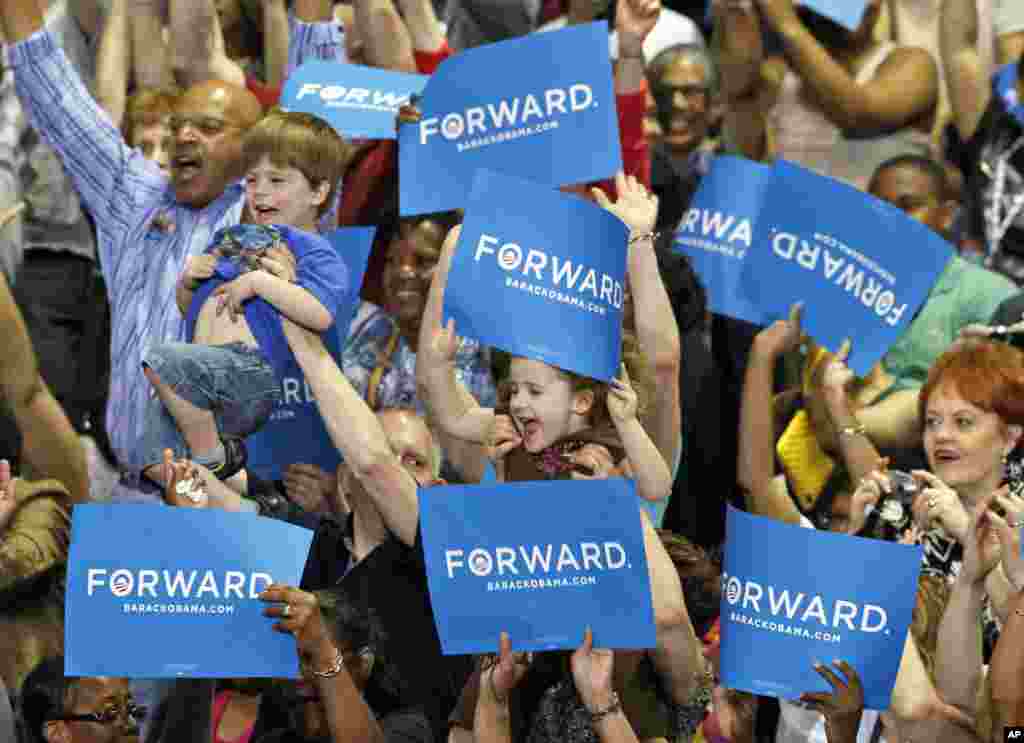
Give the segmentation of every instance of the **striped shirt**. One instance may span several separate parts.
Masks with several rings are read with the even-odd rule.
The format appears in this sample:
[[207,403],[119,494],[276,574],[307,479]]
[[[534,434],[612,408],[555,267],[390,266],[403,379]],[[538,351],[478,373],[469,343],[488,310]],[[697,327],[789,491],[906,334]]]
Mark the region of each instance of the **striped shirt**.
[[[112,331],[110,396],[107,411],[107,429],[116,453],[126,471],[136,471],[143,463],[139,444],[143,430],[143,415],[152,390],[141,369],[141,361],[150,345],[183,338],[184,321],[175,303],[175,285],[189,256],[201,254],[218,228],[239,222],[244,195],[240,185],[231,186],[219,198],[201,210],[177,204],[167,177],[138,151],[129,148],[106,114],[99,108],[49,33],[41,32],[7,48],[7,64],[14,70],[16,89],[29,120],[58,155],[95,223],[99,256],[111,306]],[[160,226],[153,223],[161,215]]]
[[[107,410],[107,431],[126,477],[113,493],[114,500],[136,499],[139,495],[131,489],[144,457],[140,446],[147,400],[155,393],[141,371],[141,360],[151,345],[184,339],[184,322],[175,300],[175,286],[188,257],[203,253],[216,230],[240,222],[244,193],[240,183],[230,187],[214,202],[198,210],[177,203],[167,177],[138,151],[129,148],[104,111],[99,108],[51,34],[40,31],[28,39],[5,48],[7,65],[14,70],[16,91],[29,121],[57,154],[95,222],[99,257],[110,301],[112,330],[110,394]],[[344,56],[343,34],[333,22],[308,24],[293,21],[289,57],[292,66],[307,59]]]

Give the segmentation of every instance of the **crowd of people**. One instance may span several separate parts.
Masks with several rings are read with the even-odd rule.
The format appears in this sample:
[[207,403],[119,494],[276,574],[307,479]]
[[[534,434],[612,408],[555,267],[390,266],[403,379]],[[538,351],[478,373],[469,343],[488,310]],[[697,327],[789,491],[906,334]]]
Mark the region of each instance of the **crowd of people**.
[[[0,318],[7,342],[0,360],[0,729],[0,740],[22,743],[323,741],[824,742],[1003,741],[1003,726],[1024,725],[1024,349],[1024,3],[1014,0],[868,0],[855,29],[787,0],[452,0],[0,0],[4,60],[0,100]],[[277,106],[288,76],[307,61],[346,62],[430,76],[444,60],[470,48],[595,20],[608,20],[623,171],[606,181],[563,187],[620,218],[628,232],[621,370],[609,383],[464,339],[442,311],[463,212],[400,217],[397,140],[348,140],[318,118]],[[73,508],[86,503],[145,504],[254,513],[311,529],[314,537],[299,585],[271,585],[260,595],[271,630],[293,637],[300,679],[149,680],[65,675],[65,594]],[[782,158],[857,187],[925,225],[952,245],[954,254],[904,334],[863,378],[845,365],[851,342],[830,351],[805,334],[801,316],[829,309],[795,304],[789,317],[764,328],[710,312],[709,291],[672,238],[703,178],[721,153],[764,162]],[[600,649],[588,628],[576,650],[523,655],[503,633],[487,657],[443,656],[428,589],[417,490],[494,478],[500,481],[633,479],[648,565],[657,644],[645,650]],[[924,546],[913,617],[888,710],[866,710],[859,669],[845,658],[815,668],[832,690],[780,700],[722,686],[719,665],[722,553],[728,504],[793,526]],[[246,438],[271,421],[287,365],[298,365],[342,463],[332,472],[304,460],[279,462],[280,480],[264,480],[250,468]],[[324,235],[354,225],[377,228],[363,284]],[[396,127],[410,125],[420,114],[413,103],[396,115]],[[338,320],[343,344],[336,355],[327,340]],[[885,251],[928,250],[930,245],[892,244]]]

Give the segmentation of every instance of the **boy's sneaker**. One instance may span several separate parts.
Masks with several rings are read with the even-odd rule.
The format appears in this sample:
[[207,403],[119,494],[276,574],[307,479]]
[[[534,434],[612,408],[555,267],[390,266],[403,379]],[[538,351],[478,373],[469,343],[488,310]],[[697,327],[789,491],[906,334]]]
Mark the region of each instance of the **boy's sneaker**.
[[219,465],[208,468],[221,482],[227,480],[245,468],[247,461],[247,450],[243,440],[238,438],[222,438],[221,442],[225,452],[225,460]]

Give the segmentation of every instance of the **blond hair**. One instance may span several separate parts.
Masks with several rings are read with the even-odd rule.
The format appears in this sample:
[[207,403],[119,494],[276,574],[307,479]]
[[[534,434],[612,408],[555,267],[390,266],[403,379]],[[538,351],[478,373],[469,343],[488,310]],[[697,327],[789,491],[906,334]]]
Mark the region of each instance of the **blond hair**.
[[181,90],[176,87],[162,87],[160,88],[145,88],[131,95],[126,102],[125,112],[122,121],[122,132],[129,146],[135,146],[133,131],[138,126],[150,126],[158,124],[171,116],[181,95]]

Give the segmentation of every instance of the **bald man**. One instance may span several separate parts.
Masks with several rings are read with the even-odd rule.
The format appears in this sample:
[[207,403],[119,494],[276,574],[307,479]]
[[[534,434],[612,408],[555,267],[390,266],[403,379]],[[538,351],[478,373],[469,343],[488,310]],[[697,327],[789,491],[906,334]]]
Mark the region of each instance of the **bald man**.
[[16,91],[31,123],[55,150],[95,222],[101,263],[112,308],[111,388],[107,412],[108,431],[123,474],[114,494],[115,500],[160,500],[139,479],[142,422],[150,387],[140,369],[143,355],[150,345],[182,338],[183,318],[175,304],[175,285],[187,259],[204,251],[216,229],[239,222],[243,203],[241,145],[243,134],[261,117],[262,109],[253,95],[244,89],[221,82],[204,82],[187,90],[172,118],[171,171],[169,178],[137,150],[130,149],[104,112],[98,107],[43,24],[36,4],[17,0],[0,0],[0,28],[9,42],[7,59],[14,72]]

